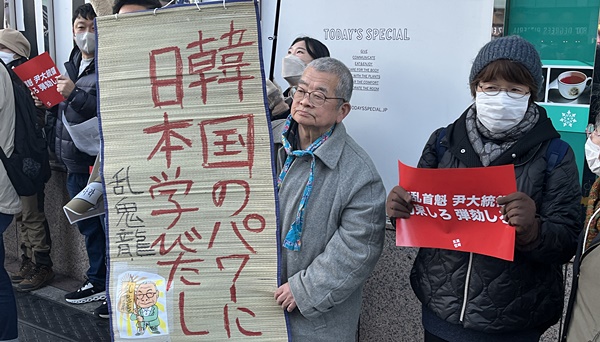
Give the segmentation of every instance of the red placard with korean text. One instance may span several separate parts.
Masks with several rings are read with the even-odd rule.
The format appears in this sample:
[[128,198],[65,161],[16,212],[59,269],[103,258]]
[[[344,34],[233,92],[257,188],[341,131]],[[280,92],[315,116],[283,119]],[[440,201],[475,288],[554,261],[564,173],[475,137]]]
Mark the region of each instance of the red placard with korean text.
[[253,1],[228,1],[225,7],[221,2],[169,7],[152,11],[97,18],[97,64],[105,202],[108,215],[109,283],[112,331],[115,342],[143,338],[178,341],[287,341],[288,337],[284,313],[273,298],[278,284],[278,253],[275,184],[271,167],[271,140],[265,103],[264,76],[260,59],[257,9]]
[[496,201],[497,197],[507,195],[516,191],[516,183],[513,165],[478,168],[430,169],[424,168],[412,168],[399,162],[399,184],[411,194],[414,208],[409,219],[396,219],[396,246],[438,248],[477,253],[511,261],[514,257],[515,229],[507,224],[501,217],[500,208]]
[[40,100],[45,105],[49,108],[65,100],[61,94],[57,92],[57,86],[56,79],[59,74],[58,69],[48,53],[45,52],[14,68],[13,70],[21,80],[25,83],[32,93],[36,95]]

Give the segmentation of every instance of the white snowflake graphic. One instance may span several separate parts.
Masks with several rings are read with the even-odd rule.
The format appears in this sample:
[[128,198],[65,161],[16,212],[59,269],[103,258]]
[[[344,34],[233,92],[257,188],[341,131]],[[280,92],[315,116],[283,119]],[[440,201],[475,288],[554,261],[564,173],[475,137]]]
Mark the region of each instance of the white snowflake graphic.
[[577,114],[576,113],[572,113],[569,109],[566,113],[562,113],[562,118],[559,120],[563,123],[563,127],[570,126],[568,127],[573,127],[573,124],[577,122],[576,117]]

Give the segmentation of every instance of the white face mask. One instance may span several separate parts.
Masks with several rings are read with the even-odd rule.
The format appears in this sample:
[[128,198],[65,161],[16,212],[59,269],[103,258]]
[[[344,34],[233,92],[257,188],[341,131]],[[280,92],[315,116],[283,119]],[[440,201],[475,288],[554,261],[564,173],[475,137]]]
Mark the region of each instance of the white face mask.
[[590,169],[595,175],[600,175],[600,146],[596,145],[589,137],[585,144],[585,153],[587,162]]
[[297,56],[292,54],[288,54],[283,58],[282,67],[282,77],[292,86],[296,86],[304,71],[307,65]]
[[15,59],[15,54],[11,52],[0,51],[0,60],[1,58],[3,62],[8,65],[11,62]]
[[81,33],[77,33],[75,36],[75,41],[80,50],[89,55],[91,55],[95,53],[96,43],[95,38],[95,34],[90,32],[85,32]]
[[514,99],[508,96],[505,91],[502,91],[493,97],[482,92],[477,92],[475,102],[477,113],[477,119],[489,130],[493,133],[500,133],[512,128],[522,121],[529,105],[529,94],[519,99]]

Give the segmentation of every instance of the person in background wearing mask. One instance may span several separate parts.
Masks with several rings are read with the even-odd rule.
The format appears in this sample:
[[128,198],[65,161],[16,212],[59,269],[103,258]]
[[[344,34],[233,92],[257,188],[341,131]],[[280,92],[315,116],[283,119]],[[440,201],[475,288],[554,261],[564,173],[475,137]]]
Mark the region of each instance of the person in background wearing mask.
[[[600,297],[597,292],[600,285],[600,249],[596,247],[600,246],[600,178],[597,178],[589,192],[588,202],[584,227],[578,243],[578,247],[573,266],[573,275],[572,286],[567,309],[561,341],[597,341],[600,337]],[[596,114],[595,125],[590,125],[586,131],[588,136],[585,146],[585,153],[588,166],[594,174],[600,175],[600,115]]]
[[[268,101],[272,121],[288,118],[293,100],[293,95],[290,90],[297,85],[299,80],[307,65],[315,59],[326,57],[331,57],[328,48],[318,40],[308,37],[300,37],[294,40],[282,62],[282,77],[288,82],[289,86],[283,93],[277,83],[273,81],[267,80],[266,85],[267,85]],[[282,104],[280,99],[285,100]]]
[[[21,211],[21,205],[19,197],[14,188],[9,178],[2,162],[0,162],[0,341],[18,341],[18,326],[16,302],[11,283],[10,278],[4,267],[5,259],[5,253],[3,235],[13,220],[13,216]],[[13,89],[11,78],[7,69],[4,65],[0,65],[0,147],[9,158],[14,150],[15,120],[15,105]]]
[[[37,194],[30,196],[21,196],[22,211],[16,218],[19,228],[21,240],[22,259],[19,271],[11,276],[12,283],[16,285],[17,290],[23,292],[35,290],[48,284],[55,277],[52,268],[53,264],[50,256],[51,242],[49,226],[44,213],[44,181],[39,181]],[[29,89],[11,69],[26,62],[30,53],[30,44],[25,37],[17,30],[7,28],[0,30],[0,57],[6,65],[10,74],[13,84],[19,84],[29,94]],[[38,127],[44,127],[45,111],[38,108]],[[29,97],[30,105],[34,105],[33,100]]]
[[4,29],[0,29],[0,58],[9,69],[10,70],[28,60],[30,52],[30,44],[24,36],[19,31],[9,28]]
[[[446,127],[445,134],[439,141],[446,149],[441,156],[437,156],[438,129],[429,138],[418,164],[422,168],[461,168],[514,165],[518,192],[496,199],[505,221],[516,230],[513,262],[478,254],[431,248],[420,248],[411,272],[411,285],[422,306],[422,321],[425,332],[425,341],[511,341],[538,341],[543,332],[558,321],[562,314],[564,295],[561,266],[575,254],[577,238],[580,231],[580,187],[574,154],[570,147],[552,170],[547,170],[547,150],[552,139],[559,137],[544,109],[533,102],[543,82],[540,57],[532,44],[517,36],[509,36],[492,40],[480,50],[473,63],[469,79],[471,91],[475,101],[455,122]],[[395,186],[389,194],[386,203],[387,214],[395,225],[395,218],[409,219],[413,207],[410,194],[400,186]]]
[[[84,4],[76,9],[73,16],[73,38],[76,44],[65,66],[67,74],[57,76],[57,90],[66,100],[48,110],[48,116],[55,119],[55,150],[58,162],[63,163],[67,169],[67,189],[71,198],[75,197],[80,191],[86,187],[89,176],[89,169],[94,163],[96,156],[92,156],[78,150],[63,123],[63,119],[72,125],[81,123],[97,116],[96,81],[95,65],[94,61],[96,44],[95,40],[94,21],[96,15],[91,4]],[[103,227],[103,216],[91,218],[77,222],[78,229],[85,237],[85,243],[89,261],[89,268],[86,273],[87,278],[83,285],[78,290],[65,295],[65,300],[70,303],[79,304],[106,299],[105,287],[106,277],[106,252],[105,233]],[[36,105],[42,106],[41,102],[36,98]]]
[[307,65],[314,60],[323,57],[331,57],[328,48],[322,43],[314,38],[306,37],[300,37],[295,39],[288,50],[288,54],[283,58],[282,65],[282,77],[289,83],[289,88],[283,92],[284,97],[286,97],[286,102],[291,106],[293,94],[290,93],[291,88],[297,86],[299,80]]

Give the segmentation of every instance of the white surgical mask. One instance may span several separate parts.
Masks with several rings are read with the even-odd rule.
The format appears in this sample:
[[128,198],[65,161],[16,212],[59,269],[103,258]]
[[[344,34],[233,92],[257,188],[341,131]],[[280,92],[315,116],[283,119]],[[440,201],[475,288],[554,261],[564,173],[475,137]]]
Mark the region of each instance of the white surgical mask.
[[1,58],[3,62],[8,65],[11,62],[15,59],[15,54],[11,52],[0,51],[0,60]]
[[477,113],[477,119],[489,130],[493,133],[500,133],[515,127],[518,123],[522,121],[529,105],[529,94],[519,99],[512,99],[505,91],[501,91],[500,93],[494,96],[488,95],[483,92],[477,92],[475,102]]
[[600,175],[600,146],[596,145],[589,137],[585,144],[585,153],[587,162],[590,169],[595,175]]
[[82,33],[77,33],[75,36],[75,41],[80,50],[90,55],[95,53],[95,52],[96,45],[95,34],[90,32],[84,32]]
[[283,58],[282,67],[282,77],[292,86],[296,86],[302,75],[307,65],[297,56],[292,54],[288,54]]

